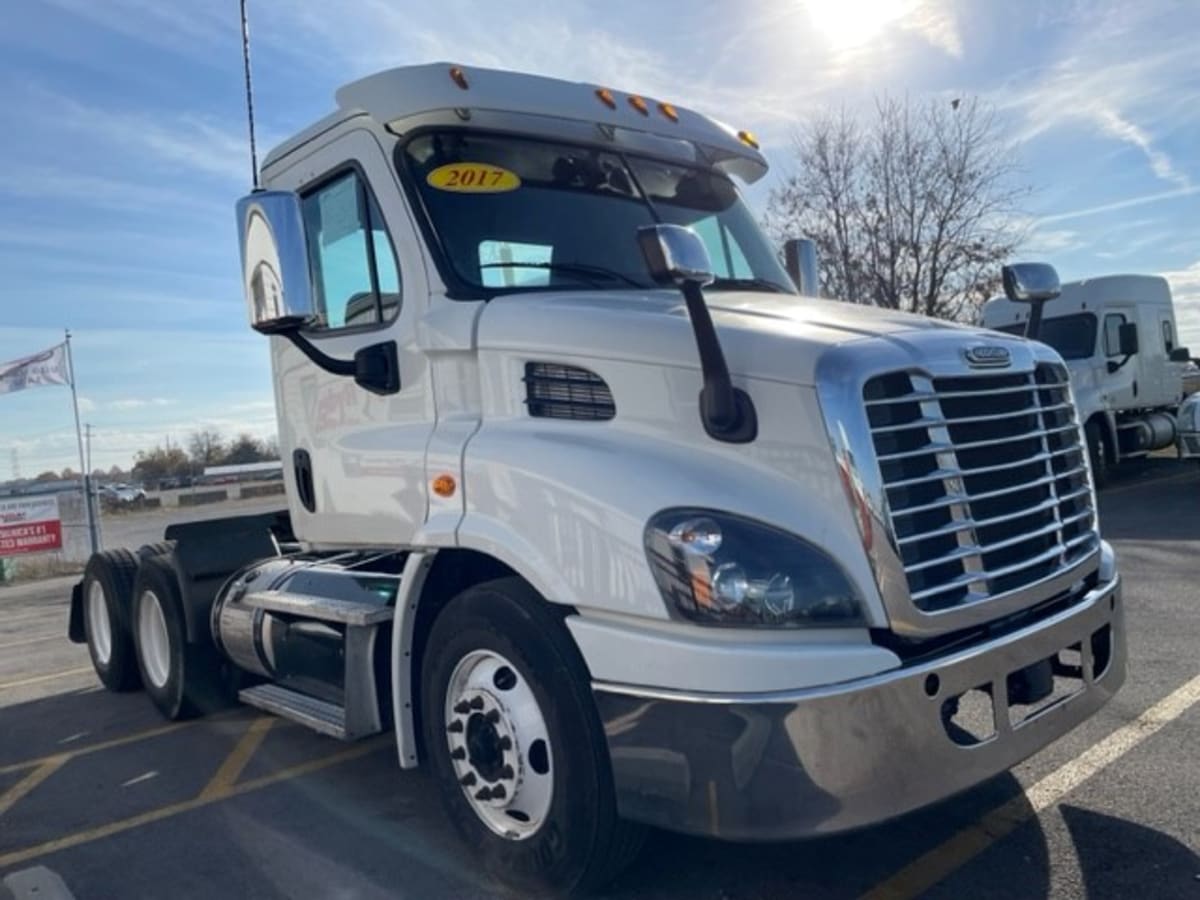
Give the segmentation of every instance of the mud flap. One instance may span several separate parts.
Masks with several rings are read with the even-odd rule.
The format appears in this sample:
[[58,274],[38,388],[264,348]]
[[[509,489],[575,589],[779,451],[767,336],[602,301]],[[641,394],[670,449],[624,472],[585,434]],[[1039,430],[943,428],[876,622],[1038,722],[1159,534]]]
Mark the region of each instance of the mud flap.
[[86,635],[84,625],[82,604],[83,600],[82,581],[72,587],[68,624],[68,637],[71,642],[78,644],[86,643]]

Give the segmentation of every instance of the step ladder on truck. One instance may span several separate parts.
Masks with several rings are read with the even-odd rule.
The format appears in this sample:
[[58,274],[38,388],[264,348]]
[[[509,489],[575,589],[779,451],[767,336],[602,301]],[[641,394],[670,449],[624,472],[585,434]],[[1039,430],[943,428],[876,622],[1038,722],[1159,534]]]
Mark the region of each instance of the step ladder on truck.
[[[114,691],[141,687],[167,718],[184,718],[238,700],[347,741],[392,730],[401,767],[427,767],[453,823],[490,871],[519,886],[570,892],[603,883],[636,855],[645,825],[735,840],[773,840],[836,833],[888,819],[966,789],[1014,765],[1090,717],[1123,683],[1125,649],[1119,579],[1111,549],[1100,538],[1084,440],[1060,355],[1020,338],[816,298],[812,252],[792,242],[780,262],[737,192],[768,169],[754,138],[683,107],[610,88],[437,63],[388,71],[342,87],[335,111],[267,156],[260,189],[237,204],[250,324],[269,338],[287,497],[286,511],[169,526],[161,546],[94,555],[72,598],[71,636],[88,644],[99,678]],[[1010,293],[1020,303],[1053,297],[1058,279],[1047,266],[1011,267]]]

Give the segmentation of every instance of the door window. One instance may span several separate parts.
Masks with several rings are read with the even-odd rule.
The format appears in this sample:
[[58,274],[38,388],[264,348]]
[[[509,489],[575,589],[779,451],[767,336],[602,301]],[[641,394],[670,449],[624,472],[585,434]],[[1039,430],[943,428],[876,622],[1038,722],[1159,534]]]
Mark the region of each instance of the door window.
[[1104,342],[1106,355],[1112,357],[1120,355],[1120,328],[1127,320],[1124,314],[1107,314],[1104,320]]
[[335,329],[378,324],[393,319],[399,310],[401,299],[400,275],[394,251],[376,203],[358,173],[350,171],[327,182],[302,198],[302,206],[321,329]]

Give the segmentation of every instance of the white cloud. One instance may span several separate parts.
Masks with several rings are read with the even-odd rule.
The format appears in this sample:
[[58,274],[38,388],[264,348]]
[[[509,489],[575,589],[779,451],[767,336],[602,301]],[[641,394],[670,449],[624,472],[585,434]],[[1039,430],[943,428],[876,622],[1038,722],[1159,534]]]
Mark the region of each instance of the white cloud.
[[116,410],[126,410],[141,409],[147,407],[161,407],[171,405],[174,401],[164,398],[157,397],[148,399],[142,398],[128,398],[109,401],[104,405],[108,408]]
[[1200,193],[1200,186],[1189,186],[1144,195],[1044,216],[1037,220],[1038,226],[1091,216],[1138,206],[1146,205]]
[[90,412],[96,409],[96,403],[90,398],[83,396],[78,396],[77,399],[78,408],[81,413],[85,413]]

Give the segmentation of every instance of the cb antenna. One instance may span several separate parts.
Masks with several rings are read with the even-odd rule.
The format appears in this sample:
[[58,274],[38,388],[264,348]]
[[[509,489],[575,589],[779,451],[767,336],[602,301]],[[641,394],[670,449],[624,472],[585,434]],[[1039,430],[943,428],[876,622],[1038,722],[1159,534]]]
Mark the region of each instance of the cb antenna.
[[240,12],[244,69],[249,136],[249,143],[252,173],[252,188],[257,191],[260,187],[256,148],[253,98],[250,56],[250,41],[247,11],[247,0],[240,0]]

